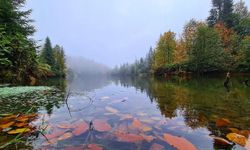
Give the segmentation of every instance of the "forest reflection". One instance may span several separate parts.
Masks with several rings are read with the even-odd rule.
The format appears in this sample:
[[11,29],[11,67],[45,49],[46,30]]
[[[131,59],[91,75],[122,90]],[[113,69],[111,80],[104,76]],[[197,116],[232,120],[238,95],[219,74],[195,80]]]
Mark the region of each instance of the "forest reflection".
[[222,129],[219,133],[215,125],[216,120],[220,118],[226,118],[231,121],[231,126],[236,128],[249,130],[250,118],[248,117],[250,113],[249,107],[250,109],[249,96],[250,98],[249,88],[242,83],[243,78],[234,78],[230,86],[230,91],[228,92],[223,86],[223,78],[212,78],[214,77],[192,79],[176,77],[168,79],[142,78],[115,78],[114,81],[117,85],[121,85],[125,87],[134,87],[138,90],[147,94],[151,101],[157,102],[158,107],[161,112],[161,114],[170,119],[177,116],[177,111],[184,117],[186,125],[194,129],[202,127],[205,127],[210,130],[213,135],[222,136],[217,134],[225,134],[226,130]]

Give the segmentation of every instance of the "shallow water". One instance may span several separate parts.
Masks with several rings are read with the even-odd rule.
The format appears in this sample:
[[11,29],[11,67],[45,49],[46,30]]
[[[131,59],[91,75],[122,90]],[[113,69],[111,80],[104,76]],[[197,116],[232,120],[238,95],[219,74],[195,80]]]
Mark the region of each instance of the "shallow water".
[[[62,83],[55,85],[66,93],[65,95],[54,100],[50,98],[50,103],[46,103],[38,104],[33,113],[38,113],[40,117],[31,124],[38,127],[45,126],[44,137],[41,133],[36,137],[29,135],[25,135],[28,140],[23,143],[14,143],[4,149],[98,149],[113,150],[121,149],[125,150],[132,149],[154,150],[162,148],[175,150],[179,143],[185,141],[186,146],[190,144],[197,149],[205,150],[220,149],[245,149],[246,145],[240,145],[233,143],[230,145],[223,145],[214,139],[214,137],[226,139],[226,135],[231,132],[228,128],[235,128],[239,130],[250,130],[250,88],[241,83],[246,77],[234,77],[230,85],[230,89],[223,88],[223,78],[212,78],[190,79],[179,78],[167,79],[139,78],[120,78],[112,79],[104,77],[97,77],[93,78],[79,78],[68,83],[68,89]],[[226,126],[218,127],[215,123],[223,118],[229,121]],[[0,140],[5,141],[14,137],[1,133]],[[177,144],[169,142],[167,135],[178,140]],[[67,91],[70,93],[67,102],[66,104],[63,97],[67,97]],[[18,112],[13,110],[10,112],[5,108],[5,112],[1,111],[1,113],[9,113]],[[15,108],[25,111],[25,104],[23,109]],[[22,101],[32,98],[28,97]]]

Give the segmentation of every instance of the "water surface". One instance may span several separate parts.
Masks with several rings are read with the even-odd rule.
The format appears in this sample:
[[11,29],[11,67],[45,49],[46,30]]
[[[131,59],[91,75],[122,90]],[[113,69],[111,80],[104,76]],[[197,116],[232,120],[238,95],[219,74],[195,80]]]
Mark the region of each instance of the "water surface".
[[[86,78],[82,77],[67,83],[67,88],[61,81],[59,85],[54,83],[50,85],[56,85],[63,93],[56,98],[50,97],[49,103],[37,104],[36,109],[32,112],[40,115],[32,124],[37,127],[46,126],[44,135],[40,134],[36,137],[28,135],[28,140],[24,143],[11,145],[6,148],[11,149],[21,148],[28,149],[96,149],[115,150],[119,149],[128,150],[141,149],[146,150],[161,149],[176,149],[174,144],[164,139],[164,135],[170,135],[186,141],[198,149],[204,150],[223,149],[245,149],[243,145],[241,146],[232,142],[230,145],[224,145],[214,139],[222,138],[227,140],[226,135],[232,132],[229,128],[235,128],[239,131],[250,130],[250,88],[242,83],[246,77],[234,77],[230,85],[230,89],[223,88],[223,78],[210,78],[190,79],[180,78],[164,79],[142,78],[112,78],[104,77]],[[222,119],[230,121],[226,126],[218,127],[215,123]],[[6,141],[12,137],[2,133],[0,138]],[[25,105],[14,108],[24,111],[28,109]],[[19,112],[14,110],[8,111],[6,108],[3,113],[8,113]],[[32,99],[32,97],[27,97],[22,100]]]

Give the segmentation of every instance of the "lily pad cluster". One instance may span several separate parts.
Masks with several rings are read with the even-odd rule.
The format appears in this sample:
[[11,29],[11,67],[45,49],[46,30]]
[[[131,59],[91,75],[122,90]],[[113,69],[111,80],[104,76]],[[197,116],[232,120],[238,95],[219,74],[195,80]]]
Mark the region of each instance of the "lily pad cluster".
[[0,100],[1,104],[0,108],[0,113],[13,113],[26,112],[32,107],[33,107],[34,112],[42,108],[47,108],[45,109],[51,108],[54,106],[58,106],[63,103],[64,97],[64,92],[61,91],[55,88],[49,87],[45,87],[41,86],[43,87],[8,87],[0,88]]

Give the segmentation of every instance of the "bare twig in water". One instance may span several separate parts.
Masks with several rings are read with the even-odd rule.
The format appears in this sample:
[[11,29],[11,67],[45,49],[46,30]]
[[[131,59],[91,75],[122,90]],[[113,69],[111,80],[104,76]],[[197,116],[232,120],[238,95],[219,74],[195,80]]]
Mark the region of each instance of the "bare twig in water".
[[87,108],[91,106],[93,103],[93,99],[91,97],[87,96],[86,96],[89,100],[89,101],[88,105],[82,108],[74,110],[71,110],[71,112],[77,112],[82,111]]
[[69,107],[68,104],[68,99],[70,95],[70,87],[69,89],[66,96],[65,101],[67,108],[69,112],[71,119],[72,117],[71,112]]

